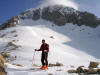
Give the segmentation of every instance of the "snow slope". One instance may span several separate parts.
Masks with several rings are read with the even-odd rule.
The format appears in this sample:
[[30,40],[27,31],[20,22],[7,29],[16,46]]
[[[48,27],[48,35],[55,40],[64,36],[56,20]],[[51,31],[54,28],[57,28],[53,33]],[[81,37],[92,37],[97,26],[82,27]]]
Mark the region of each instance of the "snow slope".
[[[28,70],[32,66],[32,64],[36,64],[39,66],[41,65],[41,61],[40,63],[41,57],[41,52],[35,52],[34,49],[38,49],[39,48],[41,44],[41,40],[43,39],[47,40],[46,41],[50,46],[50,50],[48,59],[49,61],[49,63],[54,63],[58,62],[63,63],[64,66],[62,67],[57,67],[51,68],[47,71],[31,71],[33,70],[27,71],[21,71],[6,69],[8,75],[16,75],[16,74],[20,75],[24,74],[25,75],[34,75],[32,74],[39,75],[41,72],[41,74],[46,75],[49,73],[53,73],[55,75],[65,75],[67,74],[66,70],[72,67],[70,66],[74,66],[75,68],[78,66],[83,65],[87,67],[88,66],[90,61],[99,61],[100,63],[100,55],[99,57],[100,50],[99,52],[100,46],[100,27],[95,28],[91,28],[84,26],[79,27],[79,26],[74,25],[70,24],[66,24],[65,26],[57,26],[53,24],[50,22],[42,20],[34,21],[30,19],[26,19],[28,20],[20,20],[20,24],[19,25],[15,27],[9,28],[5,30],[0,31],[0,35],[4,34],[8,34],[3,38],[0,38],[0,46],[1,50],[5,50],[4,49],[8,42],[13,41],[11,40],[16,40],[18,41],[14,42],[16,45],[20,45],[22,47],[20,47],[16,50],[9,50],[10,48],[9,46],[8,50],[13,58],[14,57],[17,56],[17,59],[13,61],[10,62],[13,64],[21,64],[24,66],[24,70],[26,66]],[[15,67],[15,69],[17,69],[19,68],[12,65],[7,64],[7,68],[11,68],[11,66]],[[14,30],[16,30],[16,33],[10,33]],[[19,36],[15,37],[13,36],[17,34]],[[64,71],[56,71],[59,70],[61,69]],[[53,36],[53,38],[49,38],[52,36]]]

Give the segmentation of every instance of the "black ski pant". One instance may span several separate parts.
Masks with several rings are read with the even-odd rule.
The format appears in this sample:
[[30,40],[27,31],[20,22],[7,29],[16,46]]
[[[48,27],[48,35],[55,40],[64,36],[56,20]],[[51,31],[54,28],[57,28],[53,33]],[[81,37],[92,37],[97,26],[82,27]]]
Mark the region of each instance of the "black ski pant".
[[48,66],[48,58],[47,60],[48,56],[48,53],[46,52],[42,52],[41,58],[41,62],[43,66],[44,65]]

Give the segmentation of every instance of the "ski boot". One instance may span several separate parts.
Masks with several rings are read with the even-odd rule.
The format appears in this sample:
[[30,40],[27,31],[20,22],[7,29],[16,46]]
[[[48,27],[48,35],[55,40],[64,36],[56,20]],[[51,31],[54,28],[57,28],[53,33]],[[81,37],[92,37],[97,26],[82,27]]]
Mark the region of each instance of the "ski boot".
[[45,66],[41,69],[46,70],[48,69],[48,66]]

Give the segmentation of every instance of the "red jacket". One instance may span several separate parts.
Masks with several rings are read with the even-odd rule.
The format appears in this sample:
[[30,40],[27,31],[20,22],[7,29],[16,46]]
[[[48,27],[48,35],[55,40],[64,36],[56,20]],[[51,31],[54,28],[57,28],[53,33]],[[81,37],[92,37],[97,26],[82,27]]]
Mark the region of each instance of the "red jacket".
[[48,54],[49,50],[49,45],[45,43],[44,45],[43,43],[38,51],[46,51]]

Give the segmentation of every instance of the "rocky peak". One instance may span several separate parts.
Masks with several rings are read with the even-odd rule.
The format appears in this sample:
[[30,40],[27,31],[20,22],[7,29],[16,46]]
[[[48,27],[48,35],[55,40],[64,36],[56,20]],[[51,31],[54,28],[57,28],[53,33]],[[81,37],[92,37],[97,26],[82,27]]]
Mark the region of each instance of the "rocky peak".
[[82,12],[74,9],[74,8],[62,6],[56,5],[55,6],[51,6],[45,7],[42,11],[42,18],[46,20],[52,21],[54,24],[58,25],[62,26],[60,25],[65,25],[67,23],[71,23],[79,25],[79,26],[84,25],[92,27],[96,27],[100,24],[100,20],[97,18],[98,17],[93,14],[88,12]]
[[34,9],[30,9],[22,13],[15,17],[14,17],[6,22],[4,24],[0,25],[0,29],[3,29],[9,27],[16,26],[14,25],[18,24],[18,21],[19,19],[24,20],[26,19],[39,20],[40,18],[46,20],[53,22],[56,26],[57,25],[61,26],[67,24],[65,23],[70,23],[77,24],[79,26],[84,25],[92,27],[98,27],[96,26],[100,25],[100,18],[99,18],[93,14],[88,12],[82,12],[73,8],[64,6],[62,5],[54,5],[52,6],[48,6],[41,9],[41,8]]
[[67,23],[71,23],[79,25],[79,26],[84,25],[92,27],[97,27],[100,23],[100,19],[98,17],[91,13],[87,12],[82,12],[70,7],[68,7],[61,5],[54,5],[52,6],[48,6],[41,9],[41,8],[36,9],[32,9],[27,11],[22,14],[20,14],[20,18],[24,20],[25,19],[30,19],[37,20],[41,18],[45,20],[51,21],[52,22],[57,25],[61,26],[66,24]]

